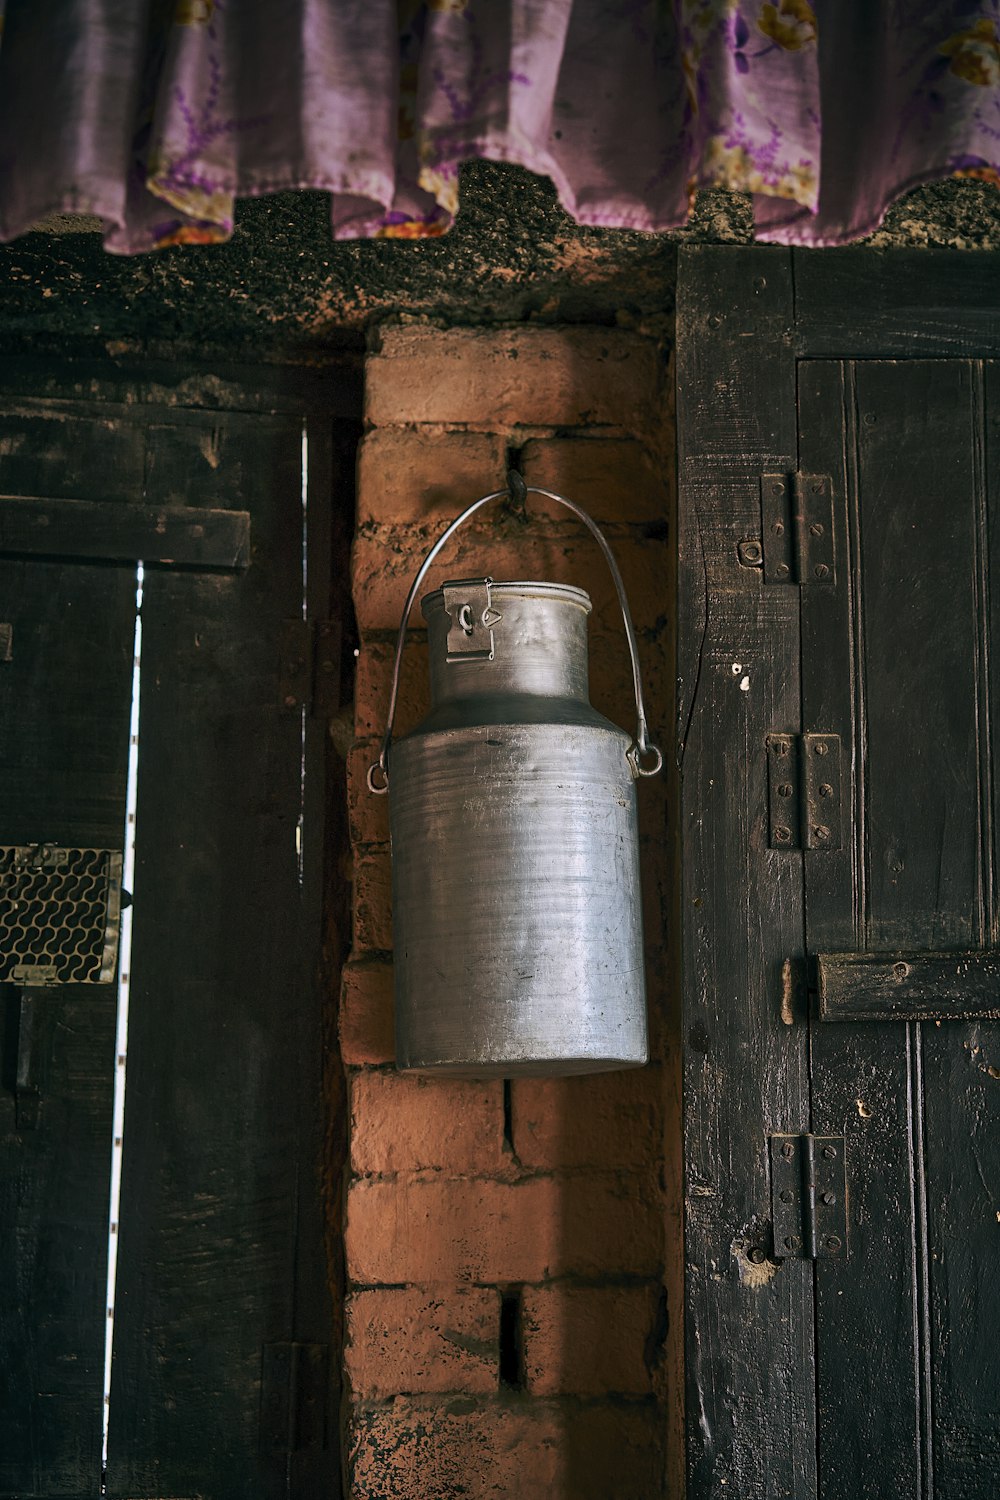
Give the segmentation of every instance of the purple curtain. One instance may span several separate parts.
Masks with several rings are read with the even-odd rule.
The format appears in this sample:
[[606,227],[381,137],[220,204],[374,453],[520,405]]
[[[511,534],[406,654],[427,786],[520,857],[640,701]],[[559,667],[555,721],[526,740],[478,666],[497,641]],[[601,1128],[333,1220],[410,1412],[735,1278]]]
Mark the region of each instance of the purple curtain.
[[837,244],[869,233],[896,195],[925,180],[960,173],[1000,183],[1000,3],[930,0],[277,0],[0,0],[0,236],[11,239],[53,211],[88,213],[105,220],[107,249],[128,253],[180,242],[211,242],[229,237],[236,197],[312,187],[330,193],[333,235],[419,237],[445,232],[457,208],[458,164],[477,155],[520,164],[551,177],[566,208],[580,223],[660,230],[684,223],[694,189],[717,185],[753,193],[758,238],[784,243]]

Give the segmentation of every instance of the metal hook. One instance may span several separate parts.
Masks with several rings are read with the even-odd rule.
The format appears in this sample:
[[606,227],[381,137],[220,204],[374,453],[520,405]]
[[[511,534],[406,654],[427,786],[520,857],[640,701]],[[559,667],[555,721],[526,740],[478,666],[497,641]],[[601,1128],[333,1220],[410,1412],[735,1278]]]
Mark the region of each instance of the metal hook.
[[520,520],[525,518],[527,495],[527,488],[524,478],[516,468],[510,467],[506,473],[508,504],[509,508]]

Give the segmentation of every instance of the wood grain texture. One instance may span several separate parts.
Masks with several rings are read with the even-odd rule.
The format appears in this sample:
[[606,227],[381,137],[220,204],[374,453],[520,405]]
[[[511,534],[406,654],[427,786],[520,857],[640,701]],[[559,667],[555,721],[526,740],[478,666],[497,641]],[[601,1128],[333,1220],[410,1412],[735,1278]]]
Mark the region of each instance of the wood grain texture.
[[250,560],[250,518],[247,512],[177,506],[148,506],[69,499],[56,499],[0,495],[0,552],[35,556],[139,562],[223,570],[247,567]]
[[[972,372],[966,363],[911,360],[836,366],[807,363],[800,367],[802,442],[809,461],[838,464],[846,490],[851,590],[843,601],[803,598],[805,713],[849,717],[854,752],[853,846],[850,871],[837,855],[806,857],[808,947],[855,950],[839,972],[864,964],[863,952],[900,954],[884,978],[882,996],[914,982],[911,1016],[953,1013],[963,1000],[947,951],[967,948],[982,938],[984,780],[992,775],[984,756],[980,531]],[[821,1492],[827,1495],[950,1494],[959,1474],[950,1461],[940,1386],[941,1361],[953,1361],[961,1312],[941,1300],[942,1265],[963,1267],[954,1289],[984,1288],[975,1268],[988,1243],[958,1247],[949,1204],[983,1181],[970,1156],[970,1092],[955,1086],[956,1060],[969,1056],[968,1028],[959,1022],[938,1028],[877,1024],[886,1013],[903,1018],[906,1007],[858,1004],[855,1024],[813,1031],[813,1129],[842,1129],[847,1139],[851,1212],[851,1260],[817,1272]],[[977,1434],[977,1452],[988,1455],[982,1409],[977,1420],[955,1423]],[[976,1482],[986,1487],[953,1491],[969,1495],[990,1493],[986,1467]],[[974,1373],[960,1358],[960,1387]],[[973,959],[988,980],[990,958]],[[944,1174],[949,1210],[939,1211]]]
[[752,251],[739,255],[695,250],[681,252],[677,350],[680,475],[682,838],[686,1061],[686,1220],[689,1467],[687,1492],[692,1499],[730,1493],[752,1500],[807,1500],[816,1493],[811,1262],[772,1259],[766,1136],[805,1129],[808,1107],[805,1035],[780,1020],[783,959],[802,948],[801,858],[767,848],[766,740],[769,733],[800,731],[797,589],[765,589],[760,570],[739,565],[738,543],[760,533],[759,473],[795,469],[794,367],[786,344],[791,315],[790,259],[784,252]]
[[[114,1058],[114,986],[58,986],[33,992],[31,1036],[18,988],[0,986],[4,1025],[0,1045],[0,1308],[0,1494],[96,1496],[100,1482],[108,1206]],[[4,614],[12,626],[10,660],[0,664],[0,843],[121,848],[124,827],[135,587],[134,570],[1,561],[0,578]],[[30,1053],[30,1071],[38,1091],[37,1124],[27,1129],[15,1100],[19,1059]]]
[[[681,647],[688,1124],[690,1494],[720,1494],[723,1479],[750,1495],[773,1493],[751,1464],[725,1469],[752,1431],[781,1466],[789,1449],[785,1424],[757,1408],[757,1374],[739,1363],[758,1332],[726,1285],[716,1205],[744,1207],[756,1181],[744,1140],[763,1134],[759,1099],[775,1098],[763,995],[779,1005],[798,1043],[810,1032],[803,1120],[785,1128],[846,1139],[849,1255],[820,1261],[785,1342],[757,1342],[773,1387],[804,1376],[787,1351],[816,1344],[815,1384],[801,1429],[815,1466],[812,1490],[798,1474],[796,1495],[988,1499],[1000,1475],[1000,1388],[989,1336],[1000,1315],[996,1276],[1000,1051],[992,990],[1000,932],[996,895],[997,589],[1000,535],[993,513],[1000,467],[995,436],[1000,385],[995,367],[978,359],[1000,353],[996,257],[793,253],[794,304],[757,338],[733,312],[735,287],[766,300],[773,284],[767,252],[682,251],[677,377],[681,428]],[[844,745],[843,847],[789,855],[765,875],[753,861],[754,815],[766,809],[766,787],[754,778],[755,734],[739,735],[724,685],[725,656],[751,698],[760,678],[733,644],[765,630],[769,732],[839,734]],[[837,578],[801,588],[760,584],[760,570],[732,562],[740,540],[749,565],[762,528],[741,467],[743,451],[768,473],[829,473],[833,486]],[[856,1017],[840,1025],[811,1024],[803,997],[811,953],[829,961],[818,1014]],[[777,443],[759,411],[790,410],[798,401],[797,432]],[[761,974],[754,957],[779,932],[786,951],[780,973]],[[768,1290],[790,1268],[756,1261]],[[720,1193],[711,1172],[720,1163],[741,1181]],[[712,1030],[714,998],[725,999],[726,1038]],[[721,1410],[725,1457],[715,1447]],[[740,887],[748,922],[737,917]]]
[[817,1014],[821,1021],[1000,1019],[1000,953],[973,950],[959,953],[821,954],[816,957]]
[[[921,1027],[926,1168],[926,1208],[931,1257],[929,1309],[935,1430],[934,1477],[940,1494],[967,1500],[995,1493],[1000,1485],[1000,1384],[990,1331],[1000,1319],[1000,1279],[995,1275],[1000,1190],[1000,1022],[985,1019]],[[997,366],[975,364],[969,371],[971,389],[965,440],[969,456],[954,465],[963,482],[954,495],[977,531],[975,569],[951,580],[950,612],[974,611],[977,630],[963,684],[978,706],[976,776],[968,792],[968,839],[976,855],[976,886],[971,904],[972,939],[988,953],[999,950],[996,874],[997,829],[995,807],[998,690],[1000,535],[997,516],[1000,482],[995,422],[1000,394]]]
[[998,256],[992,254],[972,255],[959,251],[898,250],[887,254],[846,249],[795,254],[795,299],[794,342],[798,357],[829,357],[855,359],[959,358],[994,353],[1000,346],[1000,310],[997,303]]
[[[317,878],[314,834],[307,892],[300,880],[303,743],[300,715],[284,712],[279,695],[279,626],[303,606],[300,423],[274,420],[257,423],[244,471],[256,477],[244,497],[255,527],[254,562],[244,575],[206,576],[160,570],[148,577],[143,605],[144,657],[132,1002],[120,1269],[108,1478],[109,1495],[269,1496],[336,1492],[336,1446],[311,1456],[303,1489],[300,1460],[259,1448],[262,1346],[296,1339],[325,1343],[332,1323],[324,1267],[320,1143]],[[307,781],[324,779],[314,737],[305,743]]]

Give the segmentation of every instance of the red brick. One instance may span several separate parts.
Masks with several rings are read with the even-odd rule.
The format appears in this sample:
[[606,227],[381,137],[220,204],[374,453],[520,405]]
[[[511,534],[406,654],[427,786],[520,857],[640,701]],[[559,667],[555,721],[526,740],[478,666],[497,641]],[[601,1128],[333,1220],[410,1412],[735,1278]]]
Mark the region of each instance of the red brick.
[[356,1181],[349,1191],[345,1239],[349,1280],[357,1284],[534,1282],[561,1275],[595,1276],[610,1273],[658,1276],[663,1256],[663,1226],[658,1184],[595,1174],[586,1176],[529,1178],[516,1184],[480,1179]]
[[[636,440],[574,437],[534,439],[524,445],[520,454],[521,470],[527,483],[565,496],[583,507],[599,523],[631,522],[668,522],[673,508],[673,468],[656,459]],[[569,514],[565,508],[533,496],[528,500],[529,512],[563,520]]]
[[389,850],[385,848],[363,854],[354,862],[354,891],[353,906],[354,928],[354,949],[357,954],[365,950],[386,951],[392,948],[391,900],[391,868]]
[[405,1393],[442,1392],[493,1393],[497,1388],[499,1355],[499,1293],[493,1289],[450,1289],[440,1294],[417,1288],[380,1289],[357,1292],[348,1298],[346,1309],[347,1342],[343,1361],[355,1398],[378,1400]]
[[354,1173],[376,1175],[430,1169],[450,1174],[489,1174],[503,1170],[507,1162],[503,1146],[503,1082],[470,1082],[367,1070],[352,1075],[349,1081],[351,1117],[351,1163]]
[[495,431],[521,426],[611,425],[641,432],[657,427],[660,417],[665,371],[653,343],[622,331],[580,328],[452,329],[400,326],[382,329],[378,349],[366,360],[365,401],[367,421],[375,426],[418,423],[442,423]]
[[663,1080],[659,1068],[648,1068],[569,1078],[514,1078],[511,1087],[512,1133],[514,1152],[524,1167],[547,1170],[592,1167],[622,1170],[654,1166],[663,1158]]
[[[657,579],[655,596],[649,600],[638,588],[631,589],[629,600],[639,637],[640,680],[643,692],[650,740],[667,753],[674,720],[675,666],[670,642],[662,637],[649,639],[647,632],[658,611],[664,608],[666,596],[662,579]],[[600,712],[630,730],[635,726],[635,710],[629,653],[621,617],[612,620],[610,628],[592,628],[589,635],[590,700]]]
[[630,1404],[531,1402],[423,1397],[355,1410],[349,1429],[349,1468],[352,1500],[444,1500],[457,1495],[466,1500],[653,1500],[666,1495],[661,1417],[649,1402]]
[[597,1395],[613,1393],[643,1395],[651,1393],[652,1384],[644,1353],[658,1353],[662,1334],[659,1326],[660,1286],[574,1287],[559,1285],[525,1289],[523,1307],[524,1362],[527,1388],[533,1395]]
[[351,1500],[449,1500],[460,1495],[463,1500],[556,1500],[561,1497],[583,1498],[564,1486],[569,1458],[568,1419],[558,1407],[451,1399],[396,1400],[387,1406],[355,1409],[348,1431],[348,1466]]
[[[395,647],[395,636],[390,639],[368,641],[360,648],[355,685],[355,730],[359,738],[371,738],[380,743],[386,729]],[[429,705],[428,668],[428,651],[425,634],[407,639],[403,657],[398,704],[393,733],[404,733],[413,728],[427,713]]]
[[[516,535],[508,530],[492,532],[477,528],[461,532],[429,572],[421,597],[449,579],[490,575],[498,580],[529,579],[567,583],[586,589],[593,601],[592,630],[619,628],[621,616],[611,576],[595,544],[563,527],[549,526],[535,527]],[[427,549],[424,538],[403,529],[380,528],[359,534],[355,541],[352,562],[354,604],[362,631],[395,629],[411,582]],[[647,618],[651,609],[662,612],[668,608],[664,547],[623,535],[610,537],[630,602],[636,600],[639,619]]]
[[375,521],[389,524],[412,523],[440,530],[466,506],[481,495],[504,485],[506,448],[505,438],[487,433],[382,427],[368,434],[360,445],[358,463],[358,521]]
[[367,784],[368,770],[378,758],[381,747],[381,739],[370,737],[353,743],[347,759],[347,799],[350,837],[355,848],[376,844],[385,844],[389,841],[388,796],[372,794]]
[[344,966],[342,978],[339,1030],[342,1059],[347,1066],[395,1061],[393,992],[393,971],[389,964],[361,959],[353,959]]

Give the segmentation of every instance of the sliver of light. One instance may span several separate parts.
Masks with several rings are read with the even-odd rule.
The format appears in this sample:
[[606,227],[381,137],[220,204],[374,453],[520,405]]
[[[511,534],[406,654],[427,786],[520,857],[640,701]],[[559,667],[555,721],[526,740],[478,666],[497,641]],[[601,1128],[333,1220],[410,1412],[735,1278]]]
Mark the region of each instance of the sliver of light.
[[[131,903],[123,907],[121,919],[116,1036],[108,1248],[103,1399],[102,1495],[106,1488],[114,1318],[118,1247],[119,1216],[124,1138],[124,1116],[133,911]],[[136,574],[136,604],[124,839],[123,888],[134,897],[135,867],[135,836],[139,756],[139,729],[144,565],[139,561]]]

